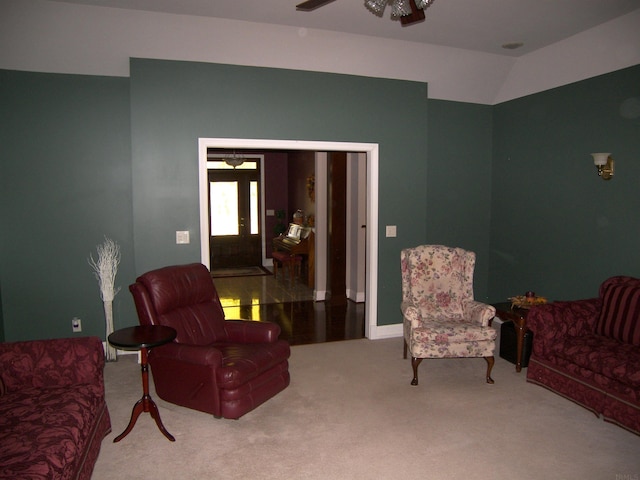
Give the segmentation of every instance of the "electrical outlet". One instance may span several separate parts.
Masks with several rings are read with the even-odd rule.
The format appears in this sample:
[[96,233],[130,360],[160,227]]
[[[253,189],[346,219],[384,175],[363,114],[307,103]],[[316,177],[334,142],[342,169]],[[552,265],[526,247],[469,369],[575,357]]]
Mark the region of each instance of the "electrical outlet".
[[72,331],[75,333],[81,332],[82,330],[81,319],[74,317],[71,322],[72,324]]

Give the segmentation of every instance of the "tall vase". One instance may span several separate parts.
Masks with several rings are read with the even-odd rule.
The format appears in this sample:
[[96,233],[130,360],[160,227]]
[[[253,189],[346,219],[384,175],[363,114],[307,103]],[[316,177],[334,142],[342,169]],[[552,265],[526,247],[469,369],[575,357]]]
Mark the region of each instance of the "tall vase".
[[[104,300],[104,308],[106,323],[106,338],[114,331],[113,320],[113,314],[112,301],[108,301]],[[111,346],[107,340],[106,351],[106,361],[117,361],[117,352],[115,347]]]

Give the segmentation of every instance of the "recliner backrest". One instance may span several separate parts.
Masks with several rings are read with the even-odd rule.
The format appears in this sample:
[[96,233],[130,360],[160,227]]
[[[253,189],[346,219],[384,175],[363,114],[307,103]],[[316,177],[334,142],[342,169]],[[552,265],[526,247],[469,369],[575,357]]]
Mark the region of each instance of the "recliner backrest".
[[208,269],[202,264],[195,263],[186,265],[170,266],[148,272],[138,278],[130,288],[133,295],[141,324],[156,324],[170,326],[177,331],[176,343],[203,345],[227,341],[227,335],[224,322],[224,312]]

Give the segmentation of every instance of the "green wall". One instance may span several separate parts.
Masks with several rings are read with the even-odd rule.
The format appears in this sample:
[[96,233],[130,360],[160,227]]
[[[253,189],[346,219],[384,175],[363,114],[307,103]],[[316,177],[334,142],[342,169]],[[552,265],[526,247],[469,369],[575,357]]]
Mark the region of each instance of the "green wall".
[[[0,71],[0,318],[4,340],[71,336],[70,320],[74,315],[83,319],[83,333],[104,336],[104,319],[97,284],[85,259],[106,234],[121,244],[123,257],[116,284],[123,287],[114,304],[116,328],[136,324],[135,310],[127,288],[136,275],[156,266],[199,260],[197,137],[226,137],[380,143],[378,325],[398,324],[400,291],[399,251],[421,243],[446,243],[472,249],[478,254],[475,285],[476,297],[496,302],[529,289],[556,299],[592,296],[603,279],[614,274],[640,275],[639,241],[640,233],[640,65],[492,107],[455,102],[428,100],[425,83],[308,72],[154,60],[131,60],[131,79]],[[607,183],[597,177],[589,152],[611,149],[616,160],[616,177]],[[175,245],[175,230],[190,230],[195,241],[185,246]],[[386,224],[398,226],[398,238],[383,237]]]
[[[494,107],[494,137],[491,222],[490,294],[495,302],[531,290],[555,300],[594,297],[602,280],[613,275],[640,275],[640,65],[505,103]],[[611,152],[616,162],[615,177],[608,182],[598,178],[590,152]]]
[[[175,230],[190,230],[193,239],[199,239],[198,194],[198,137],[210,137],[379,143],[379,240],[378,325],[398,323],[400,295],[399,254],[401,247],[424,243],[426,218],[427,86],[422,83],[322,73],[199,63],[132,59],[131,64],[133,206],[136,269],[138,273],[167,264],[200,260],[199,241],[186,245],[175,245]],[[383,233],[386,224],[398,225],[398,238],[384,238]]]
[[427,180],[427,220],[426,243],[461,247],[476,253],[476,265],[474,279],[474,296],[481,301],[488,301],[488,282],[490,231],[488,227],[490,221],[491,183],[492,106],[437,100],[430,100],[428,132],[429,146],[429,156]]
[[[87,335],[104,336],[104,314],[97,284],[86,258],[107,235],[121,244],[122,261],[116,283],[123,288],[113,301],[115,328],[136,320],[135,313],[127,286],[134,279],[132,229],[129,107],[128,79],[6,71],[0,70],[0,278],[4,337],[7,341]],[[75,315],[83,321],[83,334],[72,334],[71,320]]]

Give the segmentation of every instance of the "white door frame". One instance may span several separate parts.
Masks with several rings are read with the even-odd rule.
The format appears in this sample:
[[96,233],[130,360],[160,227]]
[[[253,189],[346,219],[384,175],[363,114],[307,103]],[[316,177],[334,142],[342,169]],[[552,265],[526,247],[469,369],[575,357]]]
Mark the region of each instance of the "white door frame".
[[286,150],[365,152],[367,156],[367,212],[366,233],[367,237],[366,260],[366,281],[365,336],[371,339],[381,338],[387,335],[377,331],[378,239],[378,206],[379,144],[363,143],[312,141],[218,138],[198,138],[199,158],[200,233],[201,251],[201,262],[209,268],[209,236],[208,203],[207,148],[243,149]]

